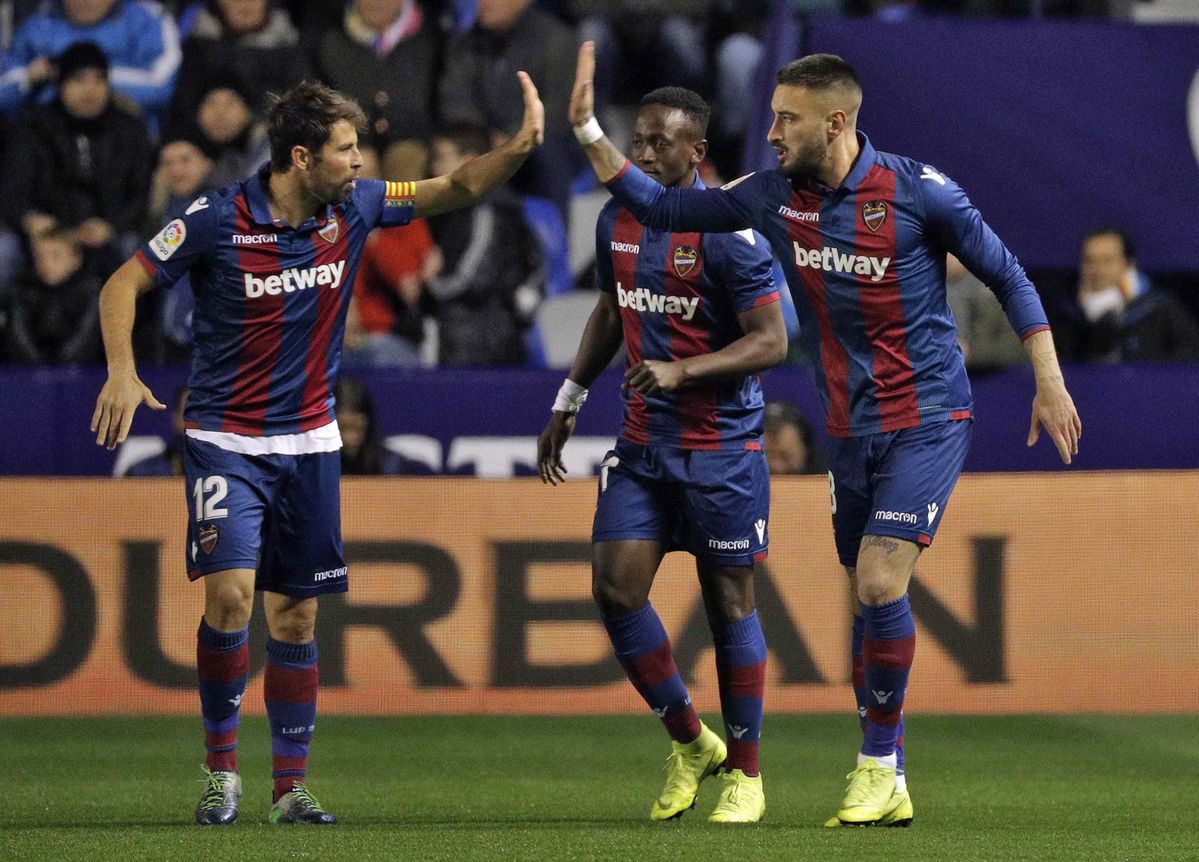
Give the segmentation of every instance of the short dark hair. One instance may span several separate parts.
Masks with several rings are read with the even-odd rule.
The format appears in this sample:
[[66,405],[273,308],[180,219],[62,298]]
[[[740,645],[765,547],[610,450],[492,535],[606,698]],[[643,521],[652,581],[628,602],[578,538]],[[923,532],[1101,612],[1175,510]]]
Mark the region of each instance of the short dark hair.
[[785,427],[790,426],[795,427],[805,445],[810,448],[813,444],[813,431],[810,424],[796,405],[789,401],[779,399],[766,402],[763,415],[764,419],[764,434],[773,434]]
[[339,121],[346,121],[361,133],[365,128],[366,120],[363,111],[354,100],[331,88],[312,81],[304,81],[282,95],[270,94],[267,120],[270,143],[272,172],[283,173],[290,169],[292,147],[304,146],[318,158],[321,150],[330,137],[332,126]]
[[669,86],[656,89],[646,94],[640,101],[640,107],[657,105],[680,110],[695,126],[699,139],[703,139],[706,135],[707,128],[712,110],[700,95],[688,89],[675,86]]
[[813,90],[826,90],[839,86],[847,86],[860,92],[862,88],[861,81],[853,67],[841,57],[831,54],[810,54],[784,66],[776,73],[776,83],[780,85],[803,87]]
[[1081,244],[1085,246],[1091,239],[1102,236],[1115,236],[1120,240],[1123,254],[1126,260],[1135,260],[1135,246],[1128,232],[1121,227],[1106,225],[1093,228],[1086,233]]
[[476,156],[487,153],[490,149],[491,142],[489,130],[483,125],[467,121],[455,121],[446,123],[439,127],[434,137],[451,141],[461,154]]

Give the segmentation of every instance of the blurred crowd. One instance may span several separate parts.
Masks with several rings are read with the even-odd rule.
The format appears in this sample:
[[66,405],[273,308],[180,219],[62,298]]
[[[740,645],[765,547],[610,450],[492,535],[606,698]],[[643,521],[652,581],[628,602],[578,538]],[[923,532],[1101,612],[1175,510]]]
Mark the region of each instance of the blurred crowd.
[[[268,156],[262,117],[268,95],[311,77],[354,96],[367,113],[363,176],[405,180],[441,174],[506,139],[520,124],[522,108],[514,71],[524,68],[538,84],[547,112],[547,141],[502,193],[473,208],[371,235],[360,267],[348,322],[344,363],[354,366],[545,365],[547,327],[537,325],[551,299],[566,299],[589,280],[567,261],[572,202],[593,189],[589,171],[567,125],[566,112],[579,39],[596,40],[601,118],[618,141],[642,92],[667,83],[694,88],[714,104],[708,182],[736,174],[772,0],[310,0],[206,0],[157,3],[146,0],[11,0],[0,7],[0,359],[13,364],[83,364],[103,361],[96,297],[105,279],[144,241],[204,191],[251,174]],[[1078,287],[1052,315],[1064,358],[1111,361],[1199,359],[1199,328],[1181,303],[1137,270],[1134,241],[1117,227],[1093,230],[1080,246]],[[1091,14],[1109,11],[1112,0],[783,0],[800,14],[870,14],[894,18],[941,14]],[[951,259],[948,291],[969,365],[982,370],[1023,362],[1022,352],[990,292]],[[145,363],[186,364],[191,353],[191,287],[186,281],[141,299],[134,347]]]

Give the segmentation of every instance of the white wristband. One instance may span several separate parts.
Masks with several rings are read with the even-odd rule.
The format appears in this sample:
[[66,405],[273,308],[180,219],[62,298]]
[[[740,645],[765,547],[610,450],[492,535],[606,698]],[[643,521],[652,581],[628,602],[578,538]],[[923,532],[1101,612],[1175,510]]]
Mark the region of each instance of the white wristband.
[[604,134],[596,117],[592,116],[585,124],[573,126],[574,135],[581,145],[586,146],[598,141]]
[[577,414],[587,398],[588,390],[569,379],[565,379],[557,394],[553,407],[553,411],[573,414]]

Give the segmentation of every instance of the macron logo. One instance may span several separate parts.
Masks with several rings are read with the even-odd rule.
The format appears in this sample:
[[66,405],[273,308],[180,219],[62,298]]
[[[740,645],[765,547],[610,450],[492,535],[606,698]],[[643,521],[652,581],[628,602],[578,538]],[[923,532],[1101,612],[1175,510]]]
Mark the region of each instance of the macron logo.
[[793,242],[796,266],[832,272],[852,273],[858,275],[869,276],[872,282],[878,282],[882,280],[892,259],[888,257],[881,258],[869,256],[842,253],[838,250],[827,246],[820,249],[805,249],[797,242]]
[[778,213],[794,221],[819,223],[820,218],[820,212],[801,212],[785,205],[781,205],[778,209]]
[[[252,234],[246,235],[236,234],[232,235],[232,241],[234,245],[245,245],[277,243],[277,234],[271,234]],[[192,212],[189,208],[188,213]]]
[[622,252],[635,254],[639,254],[640,249],[639,244],[623,242],[611,241],[611,250],[617,252]]
[[331,264],[323,264],[305,269],[291,269],[261,278],[248,273],[244,273],[245,294],[248,299],[259,298],[264,294],[275,295],[303,290],[316,286],[328,286],[334,290],[340,285],[346,261],[342,260]]
[[628,308],[641,312],[649,312],[661,314],[678,315],[685,321],[691,321],[698,307],[699,297],[667,296],[653,293],[645,288],[627,291],[617,281],[616,288],[618,305],[623,308]]
[[760,544],[765,542],[765,535],[767,523],[764,519],[760,519],[755,522],[754,526]]

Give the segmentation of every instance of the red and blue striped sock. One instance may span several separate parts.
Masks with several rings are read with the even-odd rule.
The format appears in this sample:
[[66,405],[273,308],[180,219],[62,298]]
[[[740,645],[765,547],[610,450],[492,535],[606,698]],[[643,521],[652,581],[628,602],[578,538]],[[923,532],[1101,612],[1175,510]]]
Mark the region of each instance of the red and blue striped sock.
[[740,620],[714,629],[715,655],[723,719],[726,725],[728,754],[725,769],[740,769],[748,776],[759,775],[759,752],[763,707],[765,669],[767,656],[765,640],[756,610]]
[[293,781],[304,781],[309,745],[314,731],[318,682],[316,642],[312,641],[302,644],[285,643],[271,638],[267,644],[267,661],[264,680],[264,695],[272,739],[274,799],[291,790]]
[[232,632],[222,632],[214,629],[202,618],[197,634],[197,674],[206,749],[205,765],[212,771],[237,771],[237,738],[240,716],[240,708],[248,675],[248,627]]
[[[852,664],[852,680],[858,716],[861,729],[865,732],[867,705],[863,655],[865,630],[865,618],[860,614],[853,615],[851,648]],[[905,770],[904,737],[904,727],[903,718],[901,713],[896,742],[897,770],[902,775]]]
[[675,663],[667,634],[651,604],[647,603],[642,609],[627,615],[603,620],[617,657],[630,681],[662,722],[672,740],[682,743],[693,742],[701,733],[701,724]]
[[878,606],[861,605],[865,623],[863,659],[867,706],[862,754],[869,757],[897,758],[896,747],[901,731],[903,705],[915,647],[915,628],[907,594],[898,599]]

